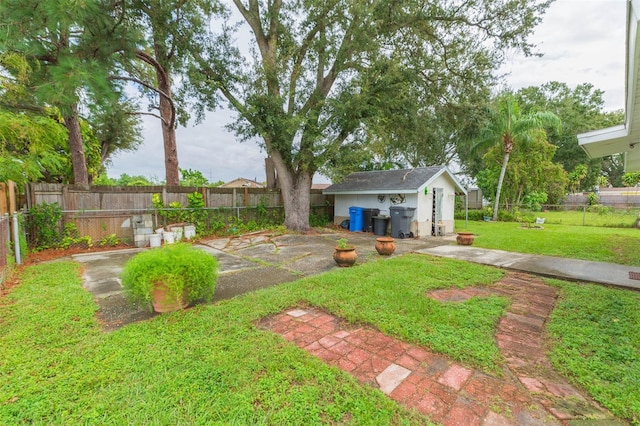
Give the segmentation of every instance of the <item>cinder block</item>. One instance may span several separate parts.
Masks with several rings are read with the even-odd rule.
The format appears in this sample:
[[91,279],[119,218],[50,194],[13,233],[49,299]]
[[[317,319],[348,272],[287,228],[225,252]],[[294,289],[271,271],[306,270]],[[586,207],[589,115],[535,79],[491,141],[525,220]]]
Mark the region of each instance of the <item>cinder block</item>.
[[136,234],[143,235],[149,235],[153,233],[153,229],[150,227],[146,228],[139,228],[135,230]]

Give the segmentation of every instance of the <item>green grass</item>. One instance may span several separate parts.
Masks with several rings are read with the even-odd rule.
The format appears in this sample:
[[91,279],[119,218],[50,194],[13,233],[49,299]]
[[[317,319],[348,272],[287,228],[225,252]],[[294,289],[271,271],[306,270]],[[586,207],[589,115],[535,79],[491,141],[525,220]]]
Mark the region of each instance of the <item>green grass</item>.
[[612,228],[581,226],[561,225],[545,223],[542,229],[530,228],[524,228],[516,222],[489,222],[469,221],[466,229],[464,220],[456,220],[456,231],[468,230],[476,234],[474,246],[485,248],[572,258],[593,261],[609,262],[634,266],[640,266],[640,230],[633,228]]
[[[27,267],[21,276],[21,284],[0,301],[0,424],[34,423],[39,424],[358,424],[428,424],[428,419],[402,407],[377,390],[328,365],[274,333],[256,328],[256,320],[295,306],[317,306],[356,324],[372,325],[388,335],[432,349],[472,367],[500,375],[503,364],[494,339],[495,327],[508,302],[502,297],[474,298],[463,303],[443,304],[423,296],[430,289],[484,285],[498,280],[503,274],[499,269],[459,261],[414,255],[369,262],[349,269],[340,269],[211,305],[200,305],[189,310],[158,316],[148,321],[132,324],[109,334],[103,334],[95,317],[96,305],[81,284],[78,265],[71,262],[54,262]],[[548,280],[560,288],[560,298],[548,324],[553,366],[615,414],[640,425],[640,294],[629,291]]]
[[499,373],[501,361],[492,335],[497,321],[504,311],[506,300],[496,297],[473,300],[451,306],[423,297],[427,289],[490,283],[502,276],[499,270],[462,262],[414,255],[389,259],[302,280],[212,305],[201,305],[187,311],[161,315],[149,321],[129,325],[109,334],[103,334],[95,317],[96,306],[88,293],[82,288],[77,264],[69,262],[46,263],[27,268],[20,285],[0,304],[0,424],[34,423],[47,424],[329,424],[428,424],[425,418],[400,406],[374,388],[360,384],[352,376],[326,364],[276,334],[258,329],[254,324],[261,317],[303,304],[316,305],[356,323],[368,323],[395,337],[433,348],[469,365]]
[[553,280],[547,280],[561,288],[562,296],[551,316],[548,331],[554,342],[550,356],[555,368],[581,387],[587,390],[595,399],[617,415],[630,420],[635,424],[640,424],[640,308],[640,293],[614,289],[593,285],[579,285]]
[[634,226],[640,210],[638,209],[615,210],[605,207],[592,207],[585,210],[573,211],[558,211],[534,212],[529,214],[534,216],[545,218],[545,223],[550,224],[572,225],[579,226],[614,227],[628,228]]

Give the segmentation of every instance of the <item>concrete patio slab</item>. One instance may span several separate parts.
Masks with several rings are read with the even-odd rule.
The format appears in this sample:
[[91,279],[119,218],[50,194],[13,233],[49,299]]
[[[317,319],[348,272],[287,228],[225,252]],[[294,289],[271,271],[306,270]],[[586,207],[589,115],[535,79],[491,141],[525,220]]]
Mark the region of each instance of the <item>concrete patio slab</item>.
[[457,259],[531,273],[538,275],[570,280],[597,283],[640,290],[640,281],[629,279],[629,272],[640,272],[640,267],[635,267],[602,262],[595,262],[557,257],[518,253],[478,248],[472,246],[442,245],[442,246],[420,249],[416,252],[437,256]]

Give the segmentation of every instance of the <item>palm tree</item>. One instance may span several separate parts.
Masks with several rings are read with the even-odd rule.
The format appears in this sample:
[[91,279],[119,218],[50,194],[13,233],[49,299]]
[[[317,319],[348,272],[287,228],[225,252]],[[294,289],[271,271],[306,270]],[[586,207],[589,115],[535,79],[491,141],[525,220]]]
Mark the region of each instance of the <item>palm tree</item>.
[[545,128],[551,128],[558,129],[561,125],[560,119],[554,114],[550,112],[538,112],[522,115],[517,101],[511,93],[507,93],[500,96],[496,101],[497,108],[493,112],[476,145],[476,149],[487,148],[500,142],[504,154],[501,171],[499,177],[494,204],[492,221],[496,221],[498,217],[498,209],[502,187],[510,155],[516,144],[526,144],[536,137],[545,134]]

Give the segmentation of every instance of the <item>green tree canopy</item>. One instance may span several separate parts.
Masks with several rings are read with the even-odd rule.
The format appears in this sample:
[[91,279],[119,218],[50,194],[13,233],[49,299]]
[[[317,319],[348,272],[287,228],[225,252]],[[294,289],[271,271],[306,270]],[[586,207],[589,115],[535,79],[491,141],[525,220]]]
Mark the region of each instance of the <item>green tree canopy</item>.
[[[546,157],[544,153],[549,148],[539,144],[535,151],[528,148],[537,141],[546,141],[546,133],[545,128],[559,128],[561,124],[560,120],[555,114],[548,112],[532,112],[526,115],[522,114],[518,103],[514,95],[508,92],[500,95],[496,98],[493,110],[476,144],[476,151],[491,153],[492,148],[495,152],[496,146],[501,153],[501,164],[495,192],[493,215],[493,220],[497,220],[502,188],[511,155],[515,148],[521,145],[529,150],[521,172],[512,174],[509,186],[516,192],[518,201],[526,189],[522,177],[527,174],[531,175],[534,171],[532,164],[539,163]],[[542,154],[541,158],[534,156],[534,154]],[[487,161],[492,158],[485,155]]]
[[[53,109],[49,115],[38,114],[16,113],[0,109],[0,181],[5,182],[11,179],[21,185],[30,181],[40,181],[58,183],[70,183],[73,178],[73,172],[69,150],[67,130]],[[81,120],[80,124],[84,142],[88,169],[97,174],[101,164],[100,159],[100,150],[98,142],[87,123]]]
[[536,111],[549,111],[557,115],[562,121],[562,127],[558,129],[547,129],[548,140],[558,147],[554,156],[553,161],[561,164],[568,173],[573,172],[577,166],[582,165],[586,166],[586,174],[579,180],[579,184],[574,190],[590,189],[597,184],[597,178],[603,173],[613,185],[621,185],[622,167],[623,162],[620,155],[601,158],[590,159],[578,143],[577,134],[622,124],[624,120],[624,111],[616,111],[608,112],[604,110],[603,92],[595,88],[592,84],[584,83],[571,88],[565,83],[553,81],[538,87],[529,87],[519,90],[515,95],[524,114]]
[[[189,118],[189,99],[184,95],[188,92],[189,76],[186,71],[193,60],[194,52],[202,52],[202,45],[208,33],[211,17],[221,11],[217,0],[162,0],[128,0],[123,3],[126,5],[122,20],[126,29],[127,41],[120,52],[122,67],[119,74],[110,76],[114,80],[127,81],[136,83],[142,94],[146,96],[149,112],[144,113],[158,118],[161,124],[165,162],[165,176],[167,184],[175,186],[179,185],[178,149],[176,135],[177,123],[185,124]],[[201,110],[197,109],[198,119],[202,118]]]
[[181,167],[180,172],[183,178],[179,181],[181,186],[188,186],[203,187],[209,185],[208,179],[201,172],[197,170],[187,169],[182,169]]
[[[561,165],[552,161],[555,152],[557,147],[546,140],[544,133],[540,132],[533,137],[528,143],[515,145],[510,155],[504,179],[501,195],[502,203],[507,206],[527,204],[526,201],[533,196],[538,199],[543,198],[545,203],[552,204],[560,204],[565,197],[568,180],[567,175]],[[477,176],[477,183],[490,200],[494,201],[502,164],[504,157],[504,152],[501,146],[495,145],[484,155],[485,167]]]
[[108,74],[112,67],[112,45],[118,44],[120,26],[106,10],[121,10],[120,3],[96,0],[87,0],[82,2],[49,0],[4,0],[0,5],[0,54],[11,59],[3,62],[4,71],[13,76],[16,83],[25,86],[25,90],[9,90],[11,95],[21,94],[3,99],[5,108],[42,111],[46,107],[55,107],[60,113],[68,133],[69,150],[73,167],[73,179],[75,184],[89,184],[89,177],[83,144],[79,110],[82,98],[98,99],[118,96],[114,86],[108,78]]
[[[313,174],[339,154],[341,146],[362,138],[358,135],[379,118],[393,116],[390,112],[400,107],[395,96],[406,91],[405,84],[422,82],[424,107],[435,106],[434,100],[455,92],[456,87],[468,87],[487,77],[502,63],[504,48],[520,49],[529,55],[532,47],[526,40],[551,1],[534,2],[527,0],[482,0],[465,3],[415,0],[407,1],[383,0],[374,2],[346,0],[317,1],[251,0],[232,0],[255,44],[254,49],[240,50],[234,41],[236,25],[226,26],[199,59],[198,67],[192,71],[192,76],[200,78],[199,92],[211,108],[224,99],[238,112],[238,122],[232,127],[244,139],[259,138],[276,168],[285,206],[285,226],[294,230],[309,229],[309,197]],[[244,51],[251,51],[253,55],[245,58]]]

